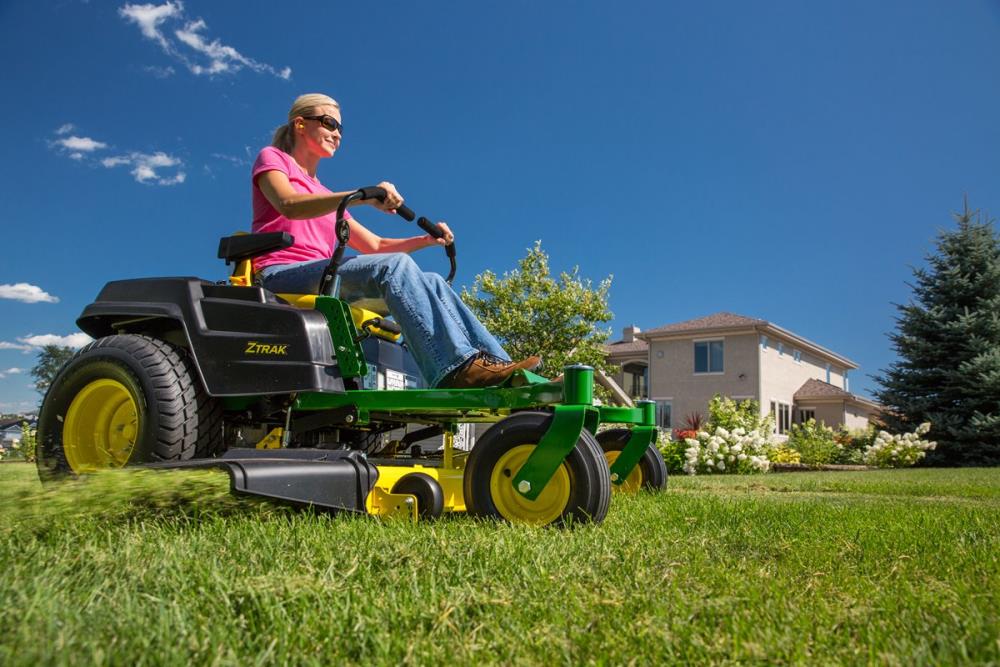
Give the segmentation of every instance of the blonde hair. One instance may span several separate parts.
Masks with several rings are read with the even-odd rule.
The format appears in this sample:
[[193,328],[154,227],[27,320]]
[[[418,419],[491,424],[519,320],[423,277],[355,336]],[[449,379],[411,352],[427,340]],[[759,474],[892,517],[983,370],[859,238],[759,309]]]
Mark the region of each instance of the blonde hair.
[[332,106],[340,110],[339,103],[327,95],[316,93],[300,95],[294,102],[288,113],[288,121],[277,128],[274,134],[271,145],[286,153],[291,153],[295,143],[295,136],[292,127],[292,122],[295,117],[313,115],[317,106]]

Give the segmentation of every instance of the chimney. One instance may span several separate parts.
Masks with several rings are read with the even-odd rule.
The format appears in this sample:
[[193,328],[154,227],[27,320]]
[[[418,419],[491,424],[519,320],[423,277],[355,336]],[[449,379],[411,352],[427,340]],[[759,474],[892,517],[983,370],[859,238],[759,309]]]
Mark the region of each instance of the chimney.
[[623,342],[630,343],[635,341],[635,334],[642,332],[638,327],[634,325],[629,326],[624,328],[623,331]]

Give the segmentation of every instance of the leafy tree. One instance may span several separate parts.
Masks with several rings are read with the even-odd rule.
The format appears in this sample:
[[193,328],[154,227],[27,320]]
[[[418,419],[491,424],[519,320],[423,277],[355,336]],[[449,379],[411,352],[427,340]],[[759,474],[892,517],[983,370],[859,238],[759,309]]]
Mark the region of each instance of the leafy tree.
[[75,350],[69,347],[54,345],[45,345],[38,354],[37,362],[31,371],[37,391],[44,394],[58,372],[67,361],[75,354]]
[[875,379],[882,387],[875,395],[888,409],[884,416],[889,432],[906,432],[927,421],[932,424],[930,436],[939,446],[927,454],[927,464],[966,465],[1000,464],[1000,245],[992,219],[982,217],[979,211],[970,211],[966,202],[963,213],[954,215],[958,229],[939,232],[934,253],[927,255],[927,267],[914,269],[913,299],[907,304],[898,305],[897,329],[890,336],[899,359]]
[[612,372],[602,347],[610,335],[610,330],[598,327],[614,318],[607,303],[612,277],[605,278],[595,290],[590,281],[579,278],[579,267],[561,274],[557,280],[550,275],[548,255],[542,250],[541,241],[537,241],[525,257],[518,262],[518,267],[500,277],[488,270],[477,276],[471,289],[463,289],[461,297],[515,359],[535,354],[541,355],[546,373],[555,377],[566,364],[581,363]]

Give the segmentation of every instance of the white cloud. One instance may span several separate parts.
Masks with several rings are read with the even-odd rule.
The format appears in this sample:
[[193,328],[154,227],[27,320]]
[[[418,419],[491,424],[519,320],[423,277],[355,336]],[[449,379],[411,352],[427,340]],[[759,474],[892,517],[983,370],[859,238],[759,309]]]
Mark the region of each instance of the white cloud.
[[20,374],[25,372],[25,369],[13,367],[0,372],[0,379],[3,379],[11,375]]
[[[5,412],[12,412],[17,413],[34,410],[38,407],[37,403],[26,401],[21,401],[17,402],[0,402],[0,411]],[[28,388],[35,389],[34,385],[30,385]]]
[[183,4],[179,2],[168,2],[162,5],[145,4],[137,5],[127,4],[119,9],[119,15],[126,19],[138,25],[143,36],[156,42],[168,53],[172,53],[172,48],[170,43],[159,29],[160,25],[169,18],[180,17],[183,12]]
[[212,153],[210,157],[228,162],[235,166],[241,167],[250,165],[249,160],[234,156],[218,153]]
[[[136,181],[143,184],[172,185],[183,183],[186,179],[186,173],[181,170],[183,163],[180,159],[161,152],[152,153],[130,152],[132,153],[102,159],[101,163],[106,169],[124,165],[132,167],[130,171]],[[177,172],[169,176],[162,176],[158,170],[168,169],[177,168]]]
[[[127,21],[137,25],[144,37],[157,43],[165,53],[185,65],[193,74],[210,76],[236,73],[245,67],[259,73],[267,73],[287,81],[291,75],[291,67],[279,68],[257,61],[239,52],[236,48],[223,44],[218,38],[208,39],[204,33],[208,27],[204,19],[189,20],[184,17],[184,8],[181,2],[169,1],[162,5],[144,4],[127,4],[119,9],[119,15]],[[168,21],[184,21],[183,26],[172,31],[172,38],[167,33],[164,24]],[[170,67],[153,71],[154,75],[160,76],[162,72],[174,73]]]
[[88,137],[79,137],[74,135],[66,138],[56,140],[55,143],[68,150],[73,151],[78,153],[83,152],[87,153],[106,148],[107,144]]
[[14,350],[29,351],[33,348],[30,345],[11,343],[7,341],[0,341],[0,350],[6,350],[4,349]]
[[93,340],[90,336],[81,332],[63,336],[53,334],[31,335],[24,337],[19,337],[18,341],[30,348],[40,348],[46,345],[55,345],[74,348],[79,348],[87,344]]
[[67,134],[75,129],[75,126],[71,123],[66,123],[58,128],[55,133],[61,136]]
[[152,74],[155,78],[164,79],[174,75],[175,71],[173,67],[169,66],[165,67],[153,66],[146,66],[142,69]]
[[19,301],[26,303],[37,303],[41,302],[52,303],[58,303],[59,299],[49,294],[37,286],[26,283],[17,283],[13,284],[0,284],[0,299],[9,299]]

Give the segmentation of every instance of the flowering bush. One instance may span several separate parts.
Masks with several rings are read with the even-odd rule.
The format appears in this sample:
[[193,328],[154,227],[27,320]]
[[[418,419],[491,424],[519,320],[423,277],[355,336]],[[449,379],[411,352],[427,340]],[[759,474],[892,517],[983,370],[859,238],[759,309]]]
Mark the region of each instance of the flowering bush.
[[741,427],[746,432],[756,431],[767,437],[774,431],[773,415],[762,416],[757,402],[749,399],[739,402],[727,397],[716,394],[709,403],[708,429],[697,429],[698,431],[705,430],[711,431],[716,428],[723,427],[729,432]]
[[673,429],[673,439],[679,441],[684,441],[689,438],[695,438],[697,435],[697,429]]
[[926,451],[936,449],[936,443],[932,441],[925,441],[920,437],[929,432],[931,425],[928,421],[919,425],[914,432],[897,435],[891,434],[885,431],[879,431],[872,445],[865,450],[863,459],[866,464],[884,468],[911,466],[926,456]]
[[7,445],[0,443],[0,460],[8,460],[17,459],[24,460],[28,462],[34,462],[36,454],[36,441],[35,430],[31,428],[27,422],[22,422],[22,438],[18,441],[14,441]]
[[812,418],[803,423],[791,425],[787,446],[799,452],[801,463],[816,466],[824,465],[834,462],[843,446],[836,441],[833,429],[817,422]]
[[766,472],[770,469],[770,462],[765,453],[770,447],[770,443],[766,435],[757,430],[748,431],[742,427],[737,427],[731,431],[719,425],[713,432],[699,431],[696,438],[690,438],[686,440],[685,462],[683,468],[686,473],[693,475],[699,473],[743,473]]
[[801,456],[799,452],[786,446],[781,446],[772,450],[768,456],[769,460],[773,463],[797,464],[801,463]]

